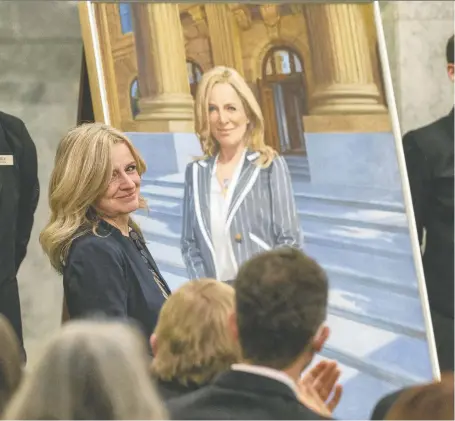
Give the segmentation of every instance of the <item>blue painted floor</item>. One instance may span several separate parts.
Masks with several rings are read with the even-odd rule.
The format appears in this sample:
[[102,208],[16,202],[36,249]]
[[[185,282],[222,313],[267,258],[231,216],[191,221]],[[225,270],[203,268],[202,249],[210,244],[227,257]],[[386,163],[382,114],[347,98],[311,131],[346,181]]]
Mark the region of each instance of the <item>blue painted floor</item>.
[[[332,334],[321,356],[336,359],[343,368],[342,381],[345,387],[344,396],[334,416],[345,419],[368,419],[374,405],[381,396],[403,386],[431,379],[432,375],[421,304],[419,296],[406,217],[400,192],[358,188],[350,186],[317,185],[310,182],[308,163],[304,157],[286,157],[291,173],[297,206],[304,235],[304,250],[321,264],[329,275],[330,287],[328,324]],[[145,180],[141,190],[150,208],[148,213],[138,212],[136,219],[143,230],[150,250],[171,288],[175,289],[187,280],[179,246],[180,238],[184,174],[175,174],[154,180]]]

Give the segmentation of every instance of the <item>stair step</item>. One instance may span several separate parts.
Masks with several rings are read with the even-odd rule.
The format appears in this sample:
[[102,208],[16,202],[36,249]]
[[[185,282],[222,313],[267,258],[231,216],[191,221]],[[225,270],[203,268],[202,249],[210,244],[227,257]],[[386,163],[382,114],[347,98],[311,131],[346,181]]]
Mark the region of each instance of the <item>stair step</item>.
[[311,243],[321,245],[328,245],[334,247],[338,247],[347,248],[361,252],[368,252],[390,257],[405,256],[413,255],[409,238],[405,233],[386,232],[375,229],[351,226],[340,224],[329,224],[313,220],[301,225],[304,237],[304,243]]
[[309,164],[308,158],[306,156],[298,155],[283,155],[284,158],[288,165],[295,164],[295,165],[299,165],[308,166]]
[[302,199],[311,199],[323,202],[347,206],[359,207],[365,209],[385,210],[393,212],[405,212],[401,192],[401,190],[387,190],[375,188],[361,188],[356,186],[342,185],[332,185],[304,182],[295,182],[293,186],[298,208],[300,203],[305,206],[306,202],[298,202]]
[[[302,227],[306,227],[309,224],[316,222],[324,223],[334,225],[343,225],[353,227],[375,229],[385,232],[400,233],[407,236],[408,231],[407,222],[405,215],[395,212],[376,210],[360,209],[356,209],[346,206],[333,205],[324,203],[310,202],[308,205],[298,210]],[[183,210],[183,202],[178,200],[174,201],[167,201],[164,197],[154,196],[145,200],[147,200],[150,216],[154,212],[158,212],[181,217]]]
[[351,270],[366,276],[373,276],[380,279],[389,279],[399,287],[405,288],[414,285],[416,278],[413,259],[411,255],[394,258],[383,256],[369,252],[347,249],[349,248],[334,247],[306,242],[303,248],[306,253],[320,263],[323,267],[342,268],[346,270]]
[[[346,248],[363,252],[369,251],[369,252],[391,257],[406,256],[412,255],[411,247],[408,236],[404,233],[386,232],[375,229],[353,226],[342,224],[328,224],[317,220],[307,221],[301,218],[301,222],[304,239],[304,244],[308,244],[325,245],[338,248]],[[144,225],[144,228],[154,234],[166,237],[172,237],[180,240],[182,218],[179,208],[158,209],[155,205],[149,211],[148,217],[140,215],[140,223]]]
[[[367,420],[371,418],[372,411],[378,401],[384,396],[397,390],[399,386],[392,384],[367,373],[365,373],[337,361],[341,374],[338,382],[342,384],[345,390],[349,390],[349,393],[344,393],[342,398],[333,413],[334,419],[356,420]],[[322,360],[327,358],[320,355],[316,354],[309,368],[312,367]],[[360,395],[363,399],[358,399]]]
[[342,202],[338,202],[334,200],[328,201],[315,198],[298,195],[296,199],[296,206],[300,214],[308,218],[320,218],[329,219],[335,221],[348,221],[372,224],[380,228],[389,228],[393,227],[408,232],[408,224],[405,212],[366,208],[360,205],[356,207],[348,205]]
[[168,285],[172,292],[179,288],[181,286],[188,281],[187,277],[183,277],[171,272],[169,272],[165,270],[161,270],[161,266],[159,264],[160,271],[163,277],[166,281]]
[[[406,337],[397,320],[393,321],[398,328],[397,330],[371,325],[368,318],[363,321],[356,320],[334,312],[333,307],[346,306],[346,314],[351,306],[352,313],[358,312],[371,313],[372,307],[366,308],[368,301],[363,297],[359,302],[360,292],[357,298],[349,297],[353,302],[344,304],[340,302],[340,295],[346,292],[341,292],[335,281],[331,287],[327,323],[331,331],[331,335],[321,355],[325,357],[335,359],[349,368],[362,371],[361,375],[370,375],[382,381],[386,381],[397,386],[405,386],[411,383],[423,381],[428,378],[429,367],[419,366],[422,360],[420,355],[418,361],[413,361],[413,356],[428,352],[427,345],[425,341],[425,332],[421,333],[420,338]],[[155,258],[165,278],[173,291],[185,282],[187,277],[177,275],[182,269],[182,263],[174,264],[175,271],[169,273],[169,263],[162,264],[163,260],[169,261],[169,248],[148,241],[148,246]],[[380,310],[381,306],[385,303],[387,291],[384,291],[383,296],[374,295],[376,309]],[[401,302],[402,310],[396,310],[406,317],[404,308],[416,312],[416,304],[408,300],[406,304],[411,304],[412,309]],[[397,340],[401,346],[414,351],[406,355],[397,349]],[[394,306],[387,302],[388,311],[393,311],[400,305]],[[381,359],[371,357],[375,353],[381,353]],[[362,309],[352,307],[358,305],[361,300]],[[389,312],[388,318],[393,319],[394,315]],[[361,336],[355,334],[355,332],[362,332]],[[401,361],[405,356],[406,362]],[[345,334],[350,331],[352,335]],[[370,299],[370,304],[374,301]]]
[[[345,278],[331,274],[330,278],[329,313],[335,315],[374,326],[379,327],[419,338],[425,338],[425,333],[420,298],[406,296],[386,290],[374,285],[362,285]],[[173,291],[189,280],[183,267],[172,266],[172,264],[163,262],[157,259],[157,263],[163,275],[171,289]],[[384,315],[384,308],[391,309],[388,313]]]
[[[411,291],[415,280],[414,264],[412,254],[403,252],[397,252],[391,248],[386,250],[386,245],[374,247],[354,238],[336,236],[330,232],[322,235],[311,233],[308,226],[304,240],[304,251],[311,255],[323,265],[328,266],[336,270],[343,269],[349,274],[358,274],[368,277],[372,276],[382,279],[390,280],[388,287],[396,286],[395,291]],[[170,212],[166,214],[151,210],[149,217],[137,214],[135,218],[148,238],[159,238],[163,243],[180,248],[181,228],[181,217]],[[385,235],[386,241],[388,233],[379,233]]]
[[[408,337],[382,329],[329,314],[327,318],[327,323],[330,328],[331,334],[325,347],[321,354],[339,361],[347,365],[373,375],[389,382],[404,386],[413,382],[421,382],[431,376],[430,358],[421,358],[428,354],[428,346],[425,340],[416,338]],[[412,351],[409,353],[400,352],[400,348],[404,351]],[[422,364],[422,361],[428,361],[428,364]],[[381,355],[381,358],[376,358],[375,355]]]
[[[358,321],[364,321],[380,327],[418,337],[424,336],[421,306],[419,298],[413,295],[404,295],[399,291],[394,292],[382,287],[381,283],[363,283],[356,279],[333,271],[328,273],[331,287],[331,312]],[[185,268],[181,254],[180,247],[177,241],[168,243],[144,229],[145,239],[154,239],[148,243],[151,252],[156,260],[160,270],[171,273],[179,278],[176,285],[183,279],[187,279]],[[383,313],[386,303],[388,310],[387,314]],[[175,270],[169,269],[171,265]],[[406,302],[406,312],[404,306]]]
[[[293,181],[293,187],[297,208],[303,210],[312,202],[319,202],[341,206],[365,209],[370,209],[378,211],[400,212],[404,214],[405,210],[402,200],[400,191],[393,191],[378,189],[369,189],[350,186],[341,186],[318,184],[311,183],[307,181]],[[151,181],[144,181],[141,190],[142,195],[148,199],[155,197],[163,201],[168,200],[174,203],[179,200],[183,199],[184,182],[183,178],[183,174],[175,174],[164,177]]]
[[291,179],[294,174],[301,174],[310,175],[310,170],[308,166],[301,166],[293,164],[289,164],[288,167],[291,177]]

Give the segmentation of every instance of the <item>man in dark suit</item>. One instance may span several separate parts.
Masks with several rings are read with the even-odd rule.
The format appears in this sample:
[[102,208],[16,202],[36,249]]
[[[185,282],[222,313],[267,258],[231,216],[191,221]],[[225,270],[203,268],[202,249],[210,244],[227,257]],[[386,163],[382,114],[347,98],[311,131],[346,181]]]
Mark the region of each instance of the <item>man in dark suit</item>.
[[17,275],[20,266],[26,254],[27,247],[30,237],[39,196],[39,185],[37,173],[37,157],[36,148],[23,122],[14,116],[0,112],[0,312],[6,316],[12,325],[22,345],[23,341],[20,302],[18,290]]
[[[423,256],[423,264],[437,350],[441,370],[454,370],[454,364],[454,112],[453,107],[449,114],[426,126],[409,132],[403,138],[403,143],[419,239],[422,245],[425,228],[426,235]],[[454,37],[452,36],[447,43],[446,50],[447,66],[449,78],[454,82]]]
[[[423,264],[439,363],[441,371],[454,370],[454,203],[454,108],[449,114],[426,126],[406,133],[403,138],[403,143],[419,240],[422,245],[424,236],[423,232],[426,231],[426,242],[423,257]],[[382,398],[373,410],[372,420],[384,419],[388,411],[403,391],[399,390]],[[450,36],[446,46],[447,69],[450,80],[454,82],[454,36]]]
[[230,370],[220,375],[213,383],[187,395],[168,401],[171,419],[329,419],[334,406],[338,403],[341,393],[340,386],[335,386],[335,398],[329,403],[325,402],[333,387],[334,382],[322,393],[316,391],[309,382],[300,380],[301,373],[310,363],[315,353],[321,349],[328,336],[328,328],[323,326],[326,317],[328,290],[328,283],[325,273],[315,261],[294,248],[280,248],[253,257],[241,267],[234,283],[236,298],[236,309],[230,320],[229,330],[242,348],[243,362],[232,366]]

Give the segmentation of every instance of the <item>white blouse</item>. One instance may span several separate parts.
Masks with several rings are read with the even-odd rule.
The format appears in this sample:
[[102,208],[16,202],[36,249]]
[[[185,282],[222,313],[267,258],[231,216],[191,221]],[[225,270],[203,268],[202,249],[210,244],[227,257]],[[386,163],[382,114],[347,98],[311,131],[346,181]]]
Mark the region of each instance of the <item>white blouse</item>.
[[216,175],[218,156],[215,158],[215,162],[212,173],[210,194],[211,236],[215,254],[215,264],[218,280],[223,281],[232,280],[236,277],[238,266],[233,252],[231,239],[229,231],[225,228],[228,211],[237,182],[245,159],[246,148],[234,172],[225,196]]

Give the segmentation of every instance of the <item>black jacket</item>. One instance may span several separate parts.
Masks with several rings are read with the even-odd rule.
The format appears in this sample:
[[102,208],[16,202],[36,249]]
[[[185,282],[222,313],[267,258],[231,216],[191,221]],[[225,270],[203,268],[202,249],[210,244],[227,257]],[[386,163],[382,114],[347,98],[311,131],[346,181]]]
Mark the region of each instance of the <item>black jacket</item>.
[[293,391],[286,385],[279,381],[264,376],[238,371],[230,370],[217,377],[213,383],[196,391],[178,398],[169,400],[167,405],[173,420],[229,420],[314,420],[325,419],[312,411],[298,401]]
[[419,239],[422,241],[424,227],[426,230],[426,247],[423,257],[423,263],[430,306],[431,310],[449,318],[454,319],[454,165],[454,109],[450,114],[424,127],[408,132],[403,138],[403,143]]
[[10,161],[12,156],[13,165],[3,165],[0,161],[0,285],[7,280],[14,278],[26,254],[27,247],[30,237],[34,219],[34,214],[39,200],[39,184],[37,172],[37,157],[36,148],[24,124],[20,119],[0,111],[0,156],[5,162]]
[[24,124],[20,119],[0,111],[0,313],[4,314],[12,325],[22,344],[22,329],[20,303],[16,275],[25,256],[34,220],[34,214],[39,200],[39,184],[37,172],[37,157],[36,148]]
[[[89,233],[73,241],[63,273],[64,291],[70,318],[84,318],[97,315],[126,319],[132,319],[138,322],[148,338],[154,330],[160,310],[165,300],[142,256],[131,239],[122,235],[118,229],[105,222],[101,222],[98,229],[99,236]],[[161,275],[151,255],[145,247],[147,258],[162,281],[170,295],[170,290]]]
[[192,383],[185,386],[180,383],[176,381],[164,381],[160,379],[155,379],[154,377],[154,381],[160,395],[163,399],[165,401],[179,397],[188,394],[197,390],[203,387]]

